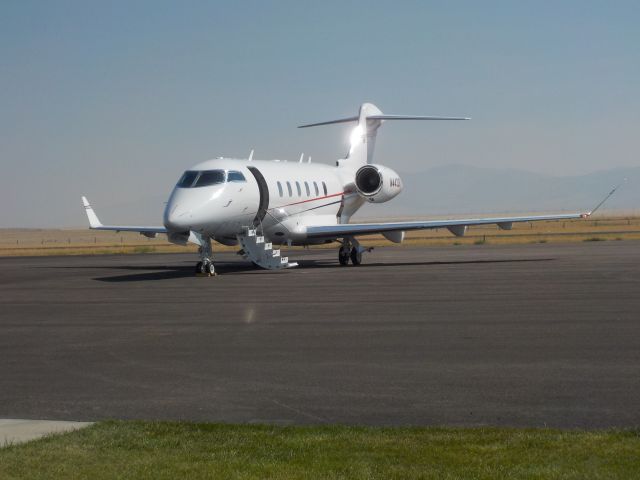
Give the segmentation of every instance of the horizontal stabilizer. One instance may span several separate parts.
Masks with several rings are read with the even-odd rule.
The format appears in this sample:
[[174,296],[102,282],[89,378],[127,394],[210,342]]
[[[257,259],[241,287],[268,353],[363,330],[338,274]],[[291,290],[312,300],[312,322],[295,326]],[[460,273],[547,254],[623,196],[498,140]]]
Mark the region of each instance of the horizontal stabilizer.
[[471,117],[452,117],[430,116],[421,116],[399,115],[371,115],[366,117],[368,121],[369,120],[471,120]]
[[341,123],[356,122],[357,122],[359,118],[358,116],[352,116],[354,117],[350,117],[339,119],[316,123],[302,125],[297,127],[300,128],[304,128],[318,126]]
[[[447,120],[471,120],[471,117],[453,117],[431,116],[394,115],[387,115],[382,114],[378,115],[369,115],[365,117],[367,121],[374,120]],[[309,124],[298,126],[298,128],[305,128],[319,126],[342,123],[358,122],[359,117],[357,116],[356,116],[333,120]]]

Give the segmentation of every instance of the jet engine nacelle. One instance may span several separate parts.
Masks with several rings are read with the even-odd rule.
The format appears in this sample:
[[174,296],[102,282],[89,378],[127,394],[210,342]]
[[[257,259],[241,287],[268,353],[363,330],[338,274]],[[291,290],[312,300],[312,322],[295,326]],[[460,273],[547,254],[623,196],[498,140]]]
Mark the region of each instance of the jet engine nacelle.
[[382,165],[369,164],[358,169],[355,176],[355,185],[358,193],[368,201],[375,203],[381,203],[389,201],[400,193],[403,187],[402,182],[399,175],[391,169]]

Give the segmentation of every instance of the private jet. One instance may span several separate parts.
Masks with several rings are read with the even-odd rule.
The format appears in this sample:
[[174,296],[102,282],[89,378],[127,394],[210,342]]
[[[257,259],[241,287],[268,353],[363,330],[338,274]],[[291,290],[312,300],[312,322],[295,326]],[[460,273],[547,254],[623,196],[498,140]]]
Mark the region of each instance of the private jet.
[[403,181],[391,167],[373,163],[374,149],[378,130],[384,122],[405,120],[444,121],[470,120],[466,117],[387,115],[371,103],[363,103],[356,116],[303,125],[299,128],[345,123],[356,124],[350,136],[350,147],[345,158],[338,159],[334,165],[314,163],[301,157],[299,161],[257,160],[253,158],[253,150],[247,159],[217,158],[196,164],[181,175],[167,202],[163,217],[163,226],[138,226],[102,225],[86,197],[82,198],[91,229],[136,232],[151,238],[164,233],[171,243],[182,245],[192,243],[199,246],[199,257],[195,270],[200,275],[215,276],[212,240],[228,246],[238,246],[244,258],[265,269],[283,269],[298,265],[281,254],[279,246],[309,246],[333,242],[339,242],[338,259],[340,265],[361,265],[363,253],[371,250],[359,244],[358,237],[379,233],[392,242],[402,243],[406,231],[445,228],[454,235],[463,236],[469,226],[495,224],[501,229],[509,231],[514,223],[587,218],[614,193],[615,189],[590,212],[547,215],[372,223],[349,223],[353,215],[366,203],[382,203],[390,201],[403,190]]

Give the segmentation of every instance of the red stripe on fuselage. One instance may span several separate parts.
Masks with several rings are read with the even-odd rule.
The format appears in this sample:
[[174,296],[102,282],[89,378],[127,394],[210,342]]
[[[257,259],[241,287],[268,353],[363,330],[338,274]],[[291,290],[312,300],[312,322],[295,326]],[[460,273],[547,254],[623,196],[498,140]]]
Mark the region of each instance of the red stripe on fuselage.
[[281,208],[296,205],[314,201],[319,200],[330,198],[343,195],[343,194],[347,192],[340,192],[342,193],[333,194],[329,195],[301,201],[275,207],[271,207],[274,208]]

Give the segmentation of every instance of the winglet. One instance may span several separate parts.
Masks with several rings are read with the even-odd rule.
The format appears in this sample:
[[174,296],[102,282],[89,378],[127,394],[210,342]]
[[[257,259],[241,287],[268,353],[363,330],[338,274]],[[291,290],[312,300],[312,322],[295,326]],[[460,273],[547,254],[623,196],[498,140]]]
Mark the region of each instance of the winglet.
[[610,197],[614,195],[614,194],[623,184],[627,182],[627,178],[624,178],[622,182],[613,188],[601,202],[597,204],[595,208],[592,209],[592,210],[585,214],[583,214],[583,218],[586,218],[590,216],[596,212]]
[[98,228],[102,226],[102,225],[98,218],[89,202],[85,196],[82,197],[83,204],[89,221],[90,228]]

